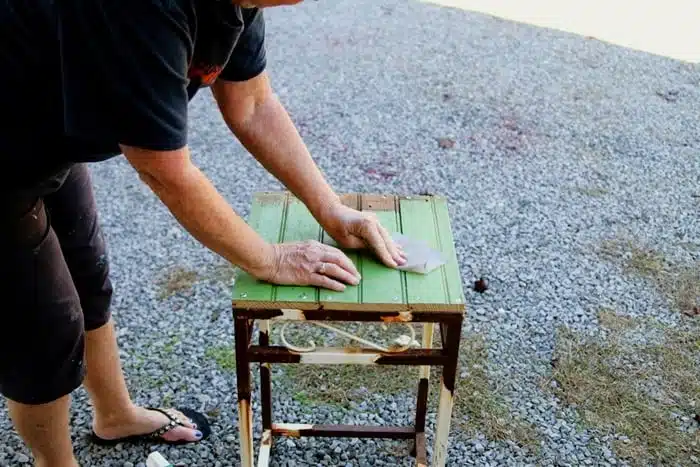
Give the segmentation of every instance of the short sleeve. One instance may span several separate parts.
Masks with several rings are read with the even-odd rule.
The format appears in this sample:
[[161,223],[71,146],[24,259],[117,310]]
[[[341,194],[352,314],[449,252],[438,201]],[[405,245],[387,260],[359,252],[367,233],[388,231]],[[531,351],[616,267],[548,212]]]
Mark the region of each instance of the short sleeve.
[[176,150],[187,144],[187,65],[193,49],[189,26],[187,1],[173,0],[58,0],[62,73],[62,86],[64,105],[64,130],[69,137],[101,143],[124,144],[151,150]]
[[220,79],[227,81],[245,81],[254,78],[264,71],[266,67],[265,38],[265,22],[262,9],[242,9],[244,20],[244,29],[235,46],[226,65],[220,75]]

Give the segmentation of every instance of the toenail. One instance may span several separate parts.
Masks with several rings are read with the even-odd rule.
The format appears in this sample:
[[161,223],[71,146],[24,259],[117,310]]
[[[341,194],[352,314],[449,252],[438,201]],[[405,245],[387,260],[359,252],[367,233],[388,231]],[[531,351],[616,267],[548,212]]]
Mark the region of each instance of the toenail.
[[192,428],[195,429],[197,428],[197,424],[196,423],[192,423]]
[[201,438],[202,437],[202,433],[200,431],[196,431],[195,433],[195,437],[197,438]]

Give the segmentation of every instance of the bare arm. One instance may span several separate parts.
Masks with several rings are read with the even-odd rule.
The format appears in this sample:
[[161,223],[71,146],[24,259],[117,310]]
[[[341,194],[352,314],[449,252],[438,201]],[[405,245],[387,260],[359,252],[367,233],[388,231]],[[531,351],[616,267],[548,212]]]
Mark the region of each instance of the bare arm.
[[284,107],[272,92],[267,74],[263,72],[259,76],[244,82],[217,81],[213,87],[213,92],[225,121],[234,134],[258,161],[304,203],[327,232],[342,246],[348,248],[370,247],[387,266],[394,267],[405,260],[402,253],[393,242],[388,232],[371,213],[360,212],[344,206],[326,181],[313,159]]
[[308,207],[310,211],[318,220],[322,220],[333,206],[340,203],[338,197],[326,181],[313,159],[285,109],[271,90],[267,74],[264,72],[258,76],[245,82],[235,82],[217,81],[212,88],[216,100],[227,125],[241,142],[258,161]]
[[243,219],[239,217],[206,177],[191,161],[187,147],[174,151],[161,152],[144,150],[126,146],[122,146],[123,153],[142,179],[168,208],[179,222],[202,244],[255,277],[266,279],[273,269],[275,252],[273,246],[262,239]]

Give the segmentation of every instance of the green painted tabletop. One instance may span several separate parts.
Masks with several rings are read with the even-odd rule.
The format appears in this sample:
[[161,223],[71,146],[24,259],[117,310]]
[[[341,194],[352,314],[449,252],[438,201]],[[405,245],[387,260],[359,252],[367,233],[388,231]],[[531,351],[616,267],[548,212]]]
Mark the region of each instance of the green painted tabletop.
[[[383,226],[393,233],[398,232],[415,239],[425,241],[432,247],[442,252],[448,263],[427,274],[400,271],[383,265],[371,251],[344,250],[360,272],[362,279],[358,286],[349,286],[342,292],[304,286],[279,286],[258,280],[243,272],[237,277],[232,290],[233,308],[277,309],[282,308],[309,309],[421,311],[463,312],[465,299],[448,211],[446,198],[437,196],[401,196],[351,193],[341,195],[345,204],[357,209],[375,212]],[[249,223],[266,241],[277,242],[314,239],[336,246],[335,242],[320,226],[302,202],[287,192],[260,192],[254,194]]]

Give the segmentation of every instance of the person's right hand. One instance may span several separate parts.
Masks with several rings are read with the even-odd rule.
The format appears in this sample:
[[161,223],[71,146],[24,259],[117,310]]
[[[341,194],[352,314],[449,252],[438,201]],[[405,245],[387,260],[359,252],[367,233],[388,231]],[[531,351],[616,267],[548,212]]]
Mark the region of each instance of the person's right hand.
[[345,290],[346,284],[357,285],[360,279],[360,274],[352,262],[341,250],[314,240],[309,241],[272,244],[272,256],[268,270],[264,272],[260,278],[269,282],[282,285],[307,285],[321,287],[337,291]]

